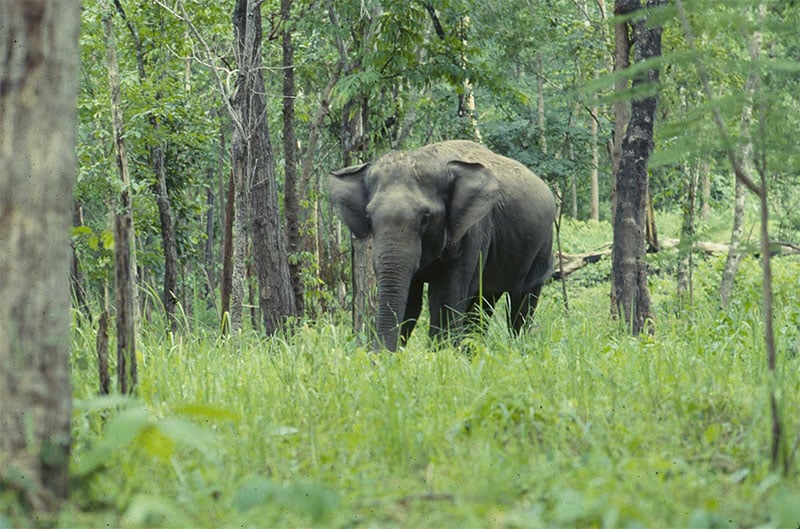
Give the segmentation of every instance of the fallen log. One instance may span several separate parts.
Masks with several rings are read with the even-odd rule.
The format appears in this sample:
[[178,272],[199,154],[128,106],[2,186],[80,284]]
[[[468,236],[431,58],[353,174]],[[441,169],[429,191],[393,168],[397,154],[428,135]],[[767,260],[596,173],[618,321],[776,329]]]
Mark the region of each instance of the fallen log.
[[[577,254],[557,253],[556,257],[555,270],[553,274],[553,279],[561,279],[590,264],[598,262],[605,256],[610,256],[612,244],[609,242],[592,251]],[[709,256],[728,253],[730,245],[711,241],[696,241],[693,246],[695,250]],[[784,241],[770,241],[771,255],[787,256],[800,254],[800,244]],[[676,249],[680,244],[680,239],[661,239],[660,244],[661,251]],[[744,245],[743,251],[757,257],[760,249],[753,245]]]

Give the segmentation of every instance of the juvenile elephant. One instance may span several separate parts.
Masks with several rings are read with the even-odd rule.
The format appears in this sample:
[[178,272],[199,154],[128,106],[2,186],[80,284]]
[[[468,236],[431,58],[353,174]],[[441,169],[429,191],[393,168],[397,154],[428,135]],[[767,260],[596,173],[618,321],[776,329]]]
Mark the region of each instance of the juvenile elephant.
[[551,272],[553,224],[556,210],[553,195],[545,183],[520,163],[496,154],[479,144],[468,141],[447,141],[426,146],[414,151],[390,153],[373,162],[342,169],[329,174],[330,198],[355,236],[361,238],[372,234],[374,238],[374,264],[378,287],[377,338],[390,351],[396,350],[399,336],[404,343],[416,323],[422,305],[423,285],[427,281],[432,337],[443,331],[455,330],[463,324],[462,317],[477,305],[483,295],[483,309],[490,311],[503,292],[510,293],[509,324],[518,332],[526,316],[533,314],[543,284]]

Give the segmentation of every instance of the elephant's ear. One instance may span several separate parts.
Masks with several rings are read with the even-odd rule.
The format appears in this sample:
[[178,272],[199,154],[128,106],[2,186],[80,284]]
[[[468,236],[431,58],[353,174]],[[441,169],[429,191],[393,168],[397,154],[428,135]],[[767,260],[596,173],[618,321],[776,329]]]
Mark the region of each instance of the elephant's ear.
[[343,219],[357,238],[363,238],[371,233],[371,225],[365,209],[369,200],[364,179],[369,164],[361,164],[331,172],[328,179],[330,192],[330,199],[332,203],[338,210]]
[[482,164],[459,161],[452,161],[447,164],[453,180],[450,192],[450,201],[448,211],[448,226],[450,235],[454,241],[461,239],[470,227],[480,220],[490,212],[499,199],[499,185],[493,172]]

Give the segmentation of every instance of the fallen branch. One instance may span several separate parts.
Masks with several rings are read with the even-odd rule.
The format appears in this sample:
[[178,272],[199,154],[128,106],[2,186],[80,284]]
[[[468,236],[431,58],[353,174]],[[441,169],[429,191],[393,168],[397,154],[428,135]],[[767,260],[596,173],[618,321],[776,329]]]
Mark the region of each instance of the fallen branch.
[[[553,279],[561,279],[588,265],[600,261],[602,257],[611,255],[611,243],[606,243],[597,250],[576,254],[557,253],[556,262],[558,266],[553,274]],[[729,245],[710,241],[696,241],[693,246],[695,251],[701,252],[705,255],[709,256],[723,254],[729,252]],[[800,244],[784,241],[771,241],[769,245],[771,255],[786,256],[800,254]],[[661,239],[660,244],[660,250],[671,250],[679,247],[680,239]],[[754,245],[749,254],[759,256],[760,250]]]

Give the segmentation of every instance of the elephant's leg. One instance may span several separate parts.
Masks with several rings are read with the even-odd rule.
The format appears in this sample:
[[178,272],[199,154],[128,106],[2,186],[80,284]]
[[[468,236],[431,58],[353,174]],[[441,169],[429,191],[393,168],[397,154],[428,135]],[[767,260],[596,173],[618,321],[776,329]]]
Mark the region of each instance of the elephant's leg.
[[514,333],[518,333],[526,320],[533,316],[536,308],[543,284],[541,283],[533,286],[529,292],[521,293],[515,293],[510,295],[509,327],[513,330]]
[[442,334],[446,336],[452,333],[456,333],[460,326],[469,306],[469,300],[466,294],[462,294],[461,301],[453,294],[451,287],[447,284],[430,282],[428,294],[430,313],[430,334],[431,338],[435,338]]
[[477,296],[472,299],[469,305],[467,323],[472,328],[476,328],[483,332],[485,332],[493,315],[498,297],[494,295],[485,295],[482,299]]
[[400,340],[402,345],[406,344],[407,340],[416,324],[421,311],[423,292],[423,281],[418,279],[413,279],[411,283],[405,311],[400,331]]

